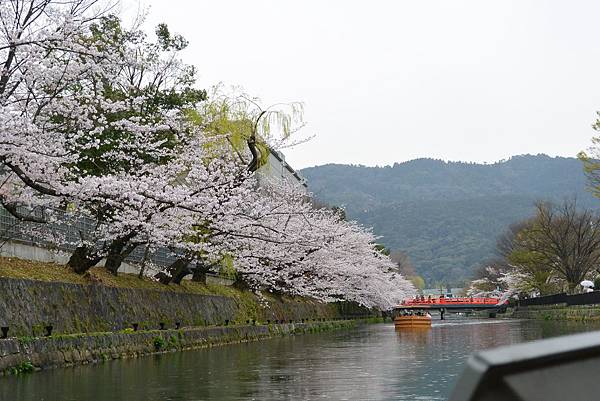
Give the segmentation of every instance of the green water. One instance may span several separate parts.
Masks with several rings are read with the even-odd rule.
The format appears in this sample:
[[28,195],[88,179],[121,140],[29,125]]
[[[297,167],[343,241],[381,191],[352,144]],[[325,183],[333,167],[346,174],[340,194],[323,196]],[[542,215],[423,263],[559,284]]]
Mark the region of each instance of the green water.
[[594,329],[588,325],[559,322],[490,320],[451,320],[435,322],[431,330],[415,332],[396,332],[391,324],[366,325],[353,330],[279,338],[258,342],[109,362],[100,364],[44,371],[28,375],[0,378],[0,401],[38,401],[125,400],[130,401],[203,400],[443,400],[447,398],[470,353],[486,348]]

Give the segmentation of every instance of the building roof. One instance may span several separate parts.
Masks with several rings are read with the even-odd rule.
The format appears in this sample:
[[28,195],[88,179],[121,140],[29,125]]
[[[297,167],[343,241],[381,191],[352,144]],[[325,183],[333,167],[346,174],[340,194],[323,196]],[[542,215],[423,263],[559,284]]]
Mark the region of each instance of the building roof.
[[280,152],[270,147],[269,146],[269,151],[282,165],[285,168],[299,181],[301,185],[307,187],[307,182],[305,178],[299,173],[290,166],[285,160],[285,156]]

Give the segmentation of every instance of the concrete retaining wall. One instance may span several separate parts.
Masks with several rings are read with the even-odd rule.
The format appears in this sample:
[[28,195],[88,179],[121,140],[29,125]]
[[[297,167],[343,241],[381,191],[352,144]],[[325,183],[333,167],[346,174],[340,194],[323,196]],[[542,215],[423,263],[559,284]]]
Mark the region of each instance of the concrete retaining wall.
[[[208,273],[206,275],[206,283],[209,284],[215,284],[225,286],[232,286],[235,282],[235,280],[220,276],[216,274],[212,274]],[[191,274],[190,276],[185,276],[187,277],[183,279],[191,279]]]

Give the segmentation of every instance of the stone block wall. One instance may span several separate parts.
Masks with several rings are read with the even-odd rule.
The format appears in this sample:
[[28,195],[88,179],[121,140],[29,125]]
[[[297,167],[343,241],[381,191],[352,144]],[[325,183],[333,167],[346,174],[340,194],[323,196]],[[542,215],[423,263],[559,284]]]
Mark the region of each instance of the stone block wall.
[[253,341],[271,337],[310,332],[348,328],[355,325],[355,321],[336,321],[332,322],[317,322],[294,324],[250,325],[192,328],[169,330],[137,332],[102,333],[69,335],[35,338],[15,338],[0,340],[0,374],[18,373],[25,364],[35,369],[43,369],[99,362],[115,359],[135,357],[156,353],[170,352],[211,346],[215,345]]
[[173,328],[177,321],[183,326],[198,326],[221,325],[227,320],[233,323],[245,323],[247,319],[262,322],[278,320],[325,319],[338,318],[342,314],[355,316],[368,314],[369,310],[346,305],[325,304],[313,301],[283,298],[270,299],[266,304],[250,293],[240,299],[221,296],[180,293],[166,291],[109,287],[101,285],[86,285],[18,279],[0,278],[0,326],[9,326],[9,336],[38,336],[43,334],[45,325],[52,325],[54,334],[88,333],[118,331],[138,323],[141,329],[158,329],[160,321]]

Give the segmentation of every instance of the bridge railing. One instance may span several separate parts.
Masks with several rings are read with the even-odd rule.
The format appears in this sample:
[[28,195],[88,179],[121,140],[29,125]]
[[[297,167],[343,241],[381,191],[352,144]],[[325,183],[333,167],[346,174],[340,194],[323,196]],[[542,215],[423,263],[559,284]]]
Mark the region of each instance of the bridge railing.
[[415,299],[407,300],[403,301],[402,305],[408,306],[431,305],[445,305],[468,304],[491,305],[496,305],[500,300],[496,298],[458,297],[456,298],[443,298],[419,299]]

